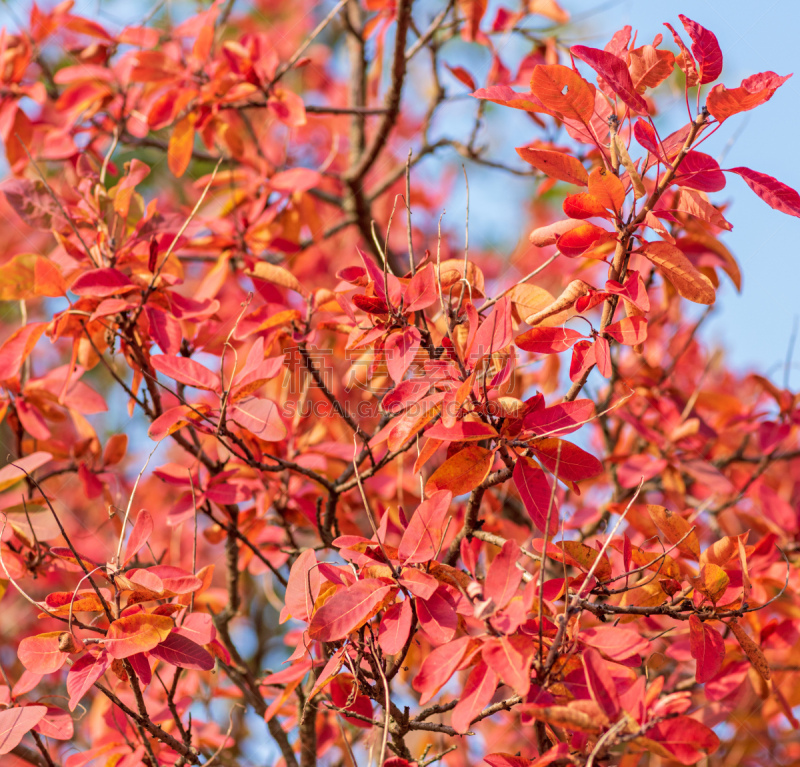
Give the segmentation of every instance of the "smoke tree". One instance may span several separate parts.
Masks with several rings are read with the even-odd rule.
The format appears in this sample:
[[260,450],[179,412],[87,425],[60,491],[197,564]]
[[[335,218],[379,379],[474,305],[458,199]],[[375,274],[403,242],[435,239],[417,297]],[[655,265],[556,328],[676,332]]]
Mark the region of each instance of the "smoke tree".
[[[0,408],[6,464],[0,471],[2,618],[0,755],[12,767],[240,765],[534,766],[787,764],[799,761],[800,635],[798,398],[763,375],[734,373],[698,333],[720,292],[740,288],[740,268],[724,243],[729,224],[720,193],[735,174],[772,209],[800,217],[800,195],[764,170],[720,167],[715,157],[745,112],[768,102],[788,77],[762,71],[737,84],[722,84],[723,54],[713,33],[683,15],[660,31],[620,29],[602,49],[562,43],[568,13],[552,0],[491,8],[479,0],[425,4],[408,0],[214,2],[201,10],[158,4],[140,25],[113,27],[80,15],[69,0],[46,11],[36,6],[0,39],[0,126],[8,169],[2,182]],[[481,167],[529,185],[528,223],[515,250],[500,253],[469,237],[468,212],[442,225],[444,203]],[[487,149],[487,136],[513,110],[525,117],[514,162]],[[658,111],[662,89],[679,88],[681,127],[669,133]],[[453,51],[492,62],[482,82]],[[442,118],[457,103],[461,119]]]

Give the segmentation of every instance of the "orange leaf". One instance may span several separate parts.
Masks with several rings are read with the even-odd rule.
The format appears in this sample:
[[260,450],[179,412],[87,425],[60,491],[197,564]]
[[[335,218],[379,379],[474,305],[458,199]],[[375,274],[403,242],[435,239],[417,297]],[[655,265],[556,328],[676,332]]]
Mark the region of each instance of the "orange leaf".
[[682,517],[661,506],[655,505],[648,505],[647,510],[653,522],[670,544],[677,544],[685,535],[686,537],[678,546],[678,550],[697,561],[700,557],[700,551],[698,538],[695,530],[689,532],[692,526]]
[[167,616],[139,613],[123,617],[111,623],[106,636],[105,647],[111,657],[118,659],[126,658],[136,653],[149,651],[165,640],[170,633],[174,625],[173,620]]
[[601,203],[607,209],[618,214],[621,210],[625,199],[625,190],[622,183],[618,177],[598,167],[589,174],[588,183],[589,194]]
[[735,619],[729,625],[737,640],[758,673],[765,681],[769,681],[771,674],[768,663],[761,649],[745,632]]
[[645,245],[642,249],[643,254],[662,271],[663,275],[669,280],[679,295],[696,303],[709,305],[715,302],[715,289],[709,278],[700,272],[686,257],[680,249],[665,242],[653,242]]
[[589,123],[595,111],[595,88],[573,70],[561,65],[536,65],[531,80],[531,90],[546,107],[568,118],[577,120],[585,124]]
[[581,162],[570,155],[555,151],[536,149],[528,147],[519,147],[515,149],[521,158],[545,174],[553,178],[581,186],[586,186],[589,181],[589,176]]
[[176,124],[169,141],[167,158],[170,171],[179,179],[184,174],[191,160],[195,134],[195,115],[189,114]]
[[473,491],[485,479],[488,474],[492,464],[494,452],[486,448],[474,445],[470,445],[446,460],[431,476],[425,486],[425,493],[429,496],[440,490],[450,490],[454,497]]

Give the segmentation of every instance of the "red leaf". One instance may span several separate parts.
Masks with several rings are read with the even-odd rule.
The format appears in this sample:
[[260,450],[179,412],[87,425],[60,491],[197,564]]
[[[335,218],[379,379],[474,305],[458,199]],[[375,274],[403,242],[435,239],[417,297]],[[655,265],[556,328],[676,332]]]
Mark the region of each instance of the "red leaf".
[[516,150],[521,158],[548,176],[569,183],[585,187],[588,183],[588,174],[582,163],[572,156],[558,151],[537,149],[529,147],[517,147]]
[[573,432],[593,417],[595,408],[591,400],[584,399],[571,402],[566,402],[529,413],[525,418],[523,424],[525,429],[531,430],[535,433],[543,436],[564,435]]
[[136,289],[136,287],[125,274],[113,268],[101,268],[84,272],[70,286],[70,291],[80,296],[104,297],[126,293]]
[[682,161],[673,181],[676,185],[706,192],[716,192],[724,188],[726,180],[716,160],[710,156],[701,152],[689,151]]
[[522,578],[522,572],[516,565],[520,555],[520,548],[513,540],[509,540],[504,543],[500,552],[494,559],[489,567],[484,585],[484,596],[494,602],[496,609],[501,609],[506,606],[511,599],[516,593]]
[[458,625],[458,616],[456,610],[456,604],[444,586],[440,586],[429,599],[416,601],[417,611],[420,627],[435,645],[442,645],[451,641],[455,635]]
[[406,564],[411,564],[428,562],[435,554],[442,542],[444,523],[452,500],[453,494],[448,490],[443,490],[434,493],[419,505],[402,537],[398,549],[398,558]]
[[641,316],[633,316],[624,318],[606,328],[605,333],[620,343],[632,346],[643,343],[647,337],[647,320]]
[[[532,466],[525,458],[521,458],[516,462],[513,472],[513,480],[525,508],[537,528],[551,536],[557,532],[559,519],[557,502],[552,489],[542,469]],[[547,527],[548,510],[550,510],[550,523]]]
[[491,700],[494,695],[497,684],[497,676],[493,670],[489,668],[485,662],[481,661],[472,670],[459,697],[457,705],[453,710],[451,723],[456,732],[464,734],[468,731],[472,720],[476,717]]
[[[369,698],[359,692],[352,675],[348,674],[341,674],[332,679],[329,687],[332,699],[335,706],[371,719],[373,715],[372,705]],[[344,719],[352,725],[363,728],[368,728],[373,725],[359,718],[344,715]]]
[[705,622],[701,622],[695,615],[691,615],[689,619],[691,656],[697,661],[696,672],[696,679],[698,683],[704,683],[715,676],[719,670],[725,657],[725,648],[724,641],[719,633]]
[[446,68],[461,82],[473,91],[475,90],[475,84],[474,80],[468,71],[462,67],[459,66],[453,67],[445,63]]
[[595,248],[602,244],[617,239],[615,234],[592,223],[583,223],[558,237],[556,243],[559,250],[564,256],[575,257],[582,255],[587,251]]
[[627,66],[622,60],[612,53],[597,49],[579,45],[571,47],[570,52],[591,66],[620,98],[623,102],[635,112],[644,113],[649,112],[645,100],[637,93]]
[[582,661],[590,694],[592,698],[613,723],[617,720],[621,711],[620,703],[613,677],[608,671],[607,664],[598,651],[589,647],[582,655]]
[[367,622],[394,587],[377,578],[372,578],[358,581],[352,585],[336,592],[315,612],[309,626],[309,635],[312,639],[328,642],[341,640]]
[[176,667],[206,671],[213,669],[215,664],[214,658],[207,650],[187,637],[173,631],[166,639],[150,651],[150,655],[160,659]]
[[722,72],[723,64],[723,56],[716,37],[713,33],[680,13],[679,17],[684,27],[692,40],[692,52],[698,64],[700,84],[704,84],[715,81]]
[[533,443],[532,447],[537,457],[544,467],[560,479],[572,482],[577,482],[594,477],[603,472],[603,464],[594,456],[574,444],[555,438],[549,438]]
[[763,200],[771,207],[779,211],[793,216],[800,217],[800,195],[797,191],[768,175],[743,167],[737,167],[729,170],[742,177],[747,185]]
[[528,758],[499,752],[484,756],[483,760],[488,763],[492,767],[530,767],[531,762]]
[[461,663],[472,641],[470,637],[463,636],[445,645],[438,647],[425,656],[412,684],[413,688],[421,694],[420,705],[426,705],[449,680]]
[[413,613],[410,599],[404,599],[387,610],[382,617],[378,633],[378,642],[384,654],[394,655],[400,652],[408,639],[411,629]]
[[137,517],[136,522],[127,542],[123,558],[122,566],[126,565],[148,541],[154,529],[154,523],[152,517],[148,511],[142,508]]
[[24,736],[40,722],[48,711],[47,706],[35,705],[34,706],[14,707],[0,711],[0,755],[7,754],[19,744]]
[[640,117],[634,124],[633,132],[636,139],[641,146],[656,157],[663,159],[660,143],[656,133],[654,129],[650,123]]
[[573,346],[569,372],[570,380],[576,381],[597,362],[596,357],[596,343],[583,340],[578,342]]
[[670,31],[676,44],[682,53],[675,59],[679,66],[686,76],[687,86],[690,87],[697,85],[699,81],[699,76],[696,62],[680,36],[670,23],[663,23]]
[[685,765],[692,765],[699,761],[703,756],[713,754],[719,746],[719,739],[715,733],[705,725],[698,721],[687,716],[680,716],[660,722],[647,732],[647,737],[657,742],[673,755],[676,760]]
[[578,193],[565,197],[562,207],[565,213],[572,219],[584,219],[592,217],[598,217],[609,218],[609,213],[600,201],[589,193]]
[[158,371],[178,382],[196,388],[221,393],[221,386],[218,376],[194,360],[182,357],[162,355],[155,355],[151,357],[152,366]]
[[535,327],[516,337],[515,344],[523,350],[540,354],[560,353],[570,348],[577,341],[586,337],[571,328],[555,327]]

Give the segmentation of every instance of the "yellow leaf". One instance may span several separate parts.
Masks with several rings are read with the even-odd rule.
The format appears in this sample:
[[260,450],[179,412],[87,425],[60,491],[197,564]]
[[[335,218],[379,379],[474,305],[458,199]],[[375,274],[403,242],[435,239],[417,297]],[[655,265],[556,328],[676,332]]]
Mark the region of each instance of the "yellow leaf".
[[189,114],[176,124],[169,141],[168,150],[168,168],[178,179],[184,174],[191,160],[195,135],[195,115]]

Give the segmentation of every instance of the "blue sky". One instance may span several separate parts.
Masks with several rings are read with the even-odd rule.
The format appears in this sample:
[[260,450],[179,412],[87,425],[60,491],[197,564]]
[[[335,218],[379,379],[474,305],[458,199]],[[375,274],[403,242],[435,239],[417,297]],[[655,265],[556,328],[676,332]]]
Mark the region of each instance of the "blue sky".
[[[723,126],[704,150],[715,156],[727,148],[723,167],[746,166],[773,176],[796,189],[800,189],[800,162],[796,153],[798,129],[800,125],[800,46],[796,35],[800,19],[800,4],[791,0],[753,2],[742,0],[641,1],[637,0],[599,4],[596,0],[571,0],[564,5],[578,21],[578,29],[584,25],[603,41],[624,24],[631,24],[649,42],[659,30],[669,34],[661,24],[666,20],[682,31],[677,16],[681,12],[716,33],[724,55],[724,69],[721,79],[729,88],[753,73],[771,70],[783,75],[797,72],[767,104]],[[720,305],[704,334],[706,338],[720,342],[736,367],[767,372],[776,383],[783,382],[783,368],[795,318],[800,314],[800,220],[773,210],[755,196],[739,178],[728,173],[728,186],[714,198],[732,202],[726,215],[735,227],[723,239],[738,261],[743,273],[743,292],[738,296],[728,283],[718,299]],[[796,354],[790,382],[800,386],[800,355]],[[604,8],[582,21],[581,14]]]

